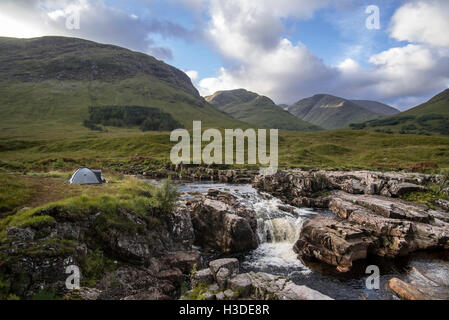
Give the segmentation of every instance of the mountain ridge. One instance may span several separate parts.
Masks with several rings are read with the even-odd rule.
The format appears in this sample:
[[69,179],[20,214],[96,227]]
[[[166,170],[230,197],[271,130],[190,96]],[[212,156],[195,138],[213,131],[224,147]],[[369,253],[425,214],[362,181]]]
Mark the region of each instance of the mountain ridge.
[[346,127],[353,123],[357,123],[379,118],[383,117],[382,115],[372,112],[346,99],[326,94],[317,94],[313,96],[303,99],[288,107],[288,111],[299,118],[303,120],[328,129],[337,129]]
[[[89,117],[88,106],[137,106],[157,108],[169,114],[187,128],[191,128],[193,120],[202,120],[204,127],[244,127],[248,125],[238,121],[219,111],[202,98],[188,76],[180,70],[148,55],[112,45],[98,43],[77,38],[59,37],[46,37],[27,39],[21,39],[0,37],[0,122],[1,136],[26,136],[32,132],[46,132],[50,126],[57,127],[60,132],[77,132],[81,134],[86,130],[82,123]],[[27,133],[23,129],[24,125],[28,128]]]
[[258,94],[244,89],[218,91],[212,95],[205,97],[205,100],[221,111],[225,112],[229,115],[238,120],[243,121],[258,126],[277,129],[300,131],[316,131],[321,129],[319,127],[301,120],[275,104],[270,98]]

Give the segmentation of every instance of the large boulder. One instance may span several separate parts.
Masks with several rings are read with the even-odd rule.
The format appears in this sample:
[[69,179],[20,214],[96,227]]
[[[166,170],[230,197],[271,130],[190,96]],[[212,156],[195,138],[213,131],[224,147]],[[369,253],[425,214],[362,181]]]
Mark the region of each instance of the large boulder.
[[236,202],[236,198],[229,194],[211,190],[208,195],[199,200],[188,203],[190,213],[195,235],[195,244],[202,247],[207,250],[213,250],[226,253],[243,252],[255,249],[258,245],[257,228],[257,220],[254,212],[245,208]]
[[298,254],[301,259],[307,259],[314,258],[335,266],[341,271],[348,271],[352,266],[352,262],[357,260],[366,258],[368,253],[368,248],[372,245],[375,240],[369,233],[356,225],[343,220],[337,220],[330,217],[322,216],[317,216],[304,223],[301,232],[299,240],[294,244],[294,251]]

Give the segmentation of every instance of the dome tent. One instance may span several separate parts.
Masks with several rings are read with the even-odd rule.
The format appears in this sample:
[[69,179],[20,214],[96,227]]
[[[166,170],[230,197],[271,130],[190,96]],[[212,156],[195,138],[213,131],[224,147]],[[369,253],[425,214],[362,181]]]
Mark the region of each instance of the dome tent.
[[89,184],[101,184],[106,182],[102,175],[102,174],[101,170],[92,170],[88,168],[80,168],[73,174],[70,180],[69,179],[70,184],[76,184],[80,185]]

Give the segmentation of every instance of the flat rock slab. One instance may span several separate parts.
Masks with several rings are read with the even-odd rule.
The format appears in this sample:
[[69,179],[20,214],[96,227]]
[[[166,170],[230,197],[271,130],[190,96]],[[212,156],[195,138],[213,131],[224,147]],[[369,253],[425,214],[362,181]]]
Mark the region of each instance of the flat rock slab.
[[401,200],[374,195],[356,195],[337,190],[330,195],[329,207],[337,218],[315,216],[303,224],[299,239],[295,244],[294,249],[303,261],[312,258],[317,259],[331,265],[336,266],[339,271],[348,271],[352,266],[353,261],[366,258],[368,254],[391,257],[402,256],[414,251],[428,249],[449,249],[449,213],[442,211],[432,210],[426,206]]

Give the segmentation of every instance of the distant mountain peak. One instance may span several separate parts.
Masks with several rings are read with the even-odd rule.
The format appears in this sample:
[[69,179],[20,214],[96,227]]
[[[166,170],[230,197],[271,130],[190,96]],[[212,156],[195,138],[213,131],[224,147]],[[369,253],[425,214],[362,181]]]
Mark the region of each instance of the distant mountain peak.
[[328,129],[335,129],[347,127],[352,123],[356,123],[381,118],[382,115],[371,111],[349,100],[331,95],[325,94],[317,94],[311,97],[303,99],[288,107],[288,111],[303,120]]
[[205,100],[217,108],[238,120],[246,122],[255,125],[270,128],[304,131],[316,131],[321,129],[319,127],[303,121],[275,104],[270,98],[258,94],[244,89],[235,89],[237,90],[219,91],[210,96],[204,98]]

